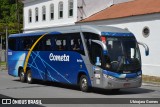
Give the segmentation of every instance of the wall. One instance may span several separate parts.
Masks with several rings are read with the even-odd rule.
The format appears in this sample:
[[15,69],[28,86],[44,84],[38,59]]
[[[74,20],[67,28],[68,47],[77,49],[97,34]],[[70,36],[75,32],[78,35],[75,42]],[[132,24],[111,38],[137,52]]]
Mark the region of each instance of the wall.
[[132,1],[134,0],[78,0],[78,14],[77,12],[78,16],[78,21],[86,18],[102,10],[107,8],[108,7],[113,6],[111,5],[116,4],[124,2]]
[[[25,0],[23,1],[24,5],[24,25],[23,30],[24,28],[24,33],[31,32],[40,31],[48,29],[52,27],[58,26],[62,26],[73,25],[79,20],[83,19],[92,15],[106,8],[111,6],[111,5],[120,3],[124,2],[131,1],[131,0],[95,0],[73,0],[74,2],[74,16],[70,18],[69,16],[68,18],[68,0]],[[65,2],[64,3],[64,15],[63,19],[58,19],[58,3],[61,1]],[[54,20],[50,20],[50,8],[49,8],[51,3],[55,3],[54,4],[55,19]],[[47,11],[46,19],[47,17],[46,21],[42,21],[42,6],[46,5],[46,13]],[[38,7],[39,9],[39,21],[37,22],[35,22],[35,8]],[[32,23],[29,23],[28,12],[29,9],[33,10],[32,11]]]
[[[98,21],[85,23],[79,23],[82,24],[87,24],[104,25],[113,26],[122,28],[126,28],[130,31],[133,32],[139,42],[140,41],[146,43],[149,47],[150,51],[150,55],[149,56],[145,56],[144,48],[141,45],[140,48],[141,53],[142,57],[143,69],[143,74],[148,75],[155,76],[159,76],[160,78],[160,59],[159,53],[160,55],[160,47],[159,49],[160,44],[159,39],[160,41],[160,32],[159,27],[160,29],[160,24],[157,23],[160,23],[160,14],[151,14],[149,15],[145,15],[132,17],[116,19],[102,21]],[[145,26],[148,26],[150,30],[150,34],[149,37],[145,38],[143,37],[142,32],[142,31]]]
[[[74,24],[77,20],[77,0],[74,0],[74,16],[70,18],[69,16],[68,18],[68,0],[36,0],[33,2],[29,2],[24,4],[24,33],[29,32],[33,32],[38,30],[42,28],[52,27],[55,26],[70,25]],[[64,15],[63,19],[58,19],[58,3],[61,1],[63,1],[64,5]],[[49,8],[51,3],[54,3],[54,11],[55,13],[54,20],[50,20],[50,8]],[[42,21],[42,6],[46,5],[44,6],[46,6],[46,21]],[[38,7],[39,9],[39,21],[37,22],[35,22],[35,8]],[[32,23],[29,23],[28,20],[29,20],[28,15],[28,10],[31,9],[32,9]]]

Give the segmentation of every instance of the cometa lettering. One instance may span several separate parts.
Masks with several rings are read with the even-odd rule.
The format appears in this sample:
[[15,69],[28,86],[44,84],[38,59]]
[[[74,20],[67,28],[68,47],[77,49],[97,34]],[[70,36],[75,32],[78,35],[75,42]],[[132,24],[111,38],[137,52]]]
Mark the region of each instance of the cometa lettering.
[[69,60],[70,56],[65,54],[63,55],[55,55],[52,53],[50,53],[49,57],[50,61],[64,61],[69,62]]

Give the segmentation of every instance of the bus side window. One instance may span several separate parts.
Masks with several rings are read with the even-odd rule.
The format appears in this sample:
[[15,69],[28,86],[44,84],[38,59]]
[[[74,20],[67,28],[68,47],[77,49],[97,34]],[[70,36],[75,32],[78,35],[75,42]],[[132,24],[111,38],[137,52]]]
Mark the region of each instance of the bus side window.
[[31,41],[30,37],[27,37],[23,38],[23,50],[25,51],[30,49],[31,47]]
[[102,56],[102,47],[101,46],[97,44],[92,42],[91,49],[91,59],[94,65],[97,65],[97,63],[101,63],[99,64],[98,65],[98,66],[102,66],[103,61]]
[[8,48],[11,50],[16,51],[17,49],[16,38],[9,38],[9,43]]
[[100,40],[100,39],[99,35],[91,33],[85,32],[83,33],[85,40],[85,42],[87,46],[89,57],[92,64],[96,64],[95,63],[94,59],[95,60],[92,56],[93,56],[92,49],[93,45],[92,47],[92,42],[90,41],[95,40]]
[[66,51],[68,50],[67,47],[67,38],[65,34],[61,35],[58,35],[54,37],[56,38],[52,41],[54,41],[56,46],[55,45],[56,49],[54,50],[63,51],[61,50]]
[[85,55],[83,44],[81,38],[80,33],[72,33],[74,34],[70,34],[70,48],[68,48],[72,51],[75,51],[83,55]]

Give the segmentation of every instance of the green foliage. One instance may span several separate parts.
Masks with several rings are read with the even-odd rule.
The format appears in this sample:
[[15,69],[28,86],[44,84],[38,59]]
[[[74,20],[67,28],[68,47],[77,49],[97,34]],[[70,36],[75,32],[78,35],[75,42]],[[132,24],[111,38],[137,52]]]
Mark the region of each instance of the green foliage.
[[[21,31],[23,24],[22,26],[23,22],[23,4],[18,2],[19,3],[15,2],[19,0],[0,0],[0,31],[1,33],[5,33],[5,29],[7,25],[8,29],[8,33],[10,34],[19,33],[19,28]],[[19,23],[18,21],[19,18]],[[19,26],[21,27],[18,27]]]

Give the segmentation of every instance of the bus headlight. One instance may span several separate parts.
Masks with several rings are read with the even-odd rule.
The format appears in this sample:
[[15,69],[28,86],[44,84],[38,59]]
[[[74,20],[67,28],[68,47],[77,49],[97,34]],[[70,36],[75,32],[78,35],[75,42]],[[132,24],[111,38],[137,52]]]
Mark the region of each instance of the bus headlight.
[[103,74],[104,78],[113,79],[115,78],[112,76],[108,76],[110,75]]
[[142,75],[138,75],[138,78],[142,78]]

